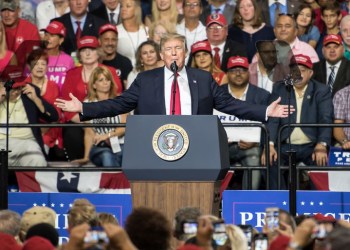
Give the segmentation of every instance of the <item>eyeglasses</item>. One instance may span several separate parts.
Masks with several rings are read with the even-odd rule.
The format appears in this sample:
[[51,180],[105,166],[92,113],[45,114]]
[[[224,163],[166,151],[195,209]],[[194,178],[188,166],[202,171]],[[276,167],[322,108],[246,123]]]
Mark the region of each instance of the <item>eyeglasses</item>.
[[244,68],[237,67],[235,68],[228,69],[228,72],[236,74],[240,73],[238,74],[240,74],[248,72],[248,69]]
[[206,28],[209,30],[222,30],[226,28],[226,26],[210,26]]
[[191,7],[189,8],[198,7],[200,6],[200,3],[192,3],[186,2],[185,5],[185,7]]

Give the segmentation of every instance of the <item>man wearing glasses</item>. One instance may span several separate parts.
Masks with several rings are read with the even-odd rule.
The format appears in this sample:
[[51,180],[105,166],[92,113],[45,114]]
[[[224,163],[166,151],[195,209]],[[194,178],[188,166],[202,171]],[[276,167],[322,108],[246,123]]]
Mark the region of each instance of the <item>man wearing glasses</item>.
[[226,72],[227,70],[227,65],[229,57],[234,56],[241,56],[246,57],[247,55],[246,48],[243,44],[227,39],[228,31],[227,22],[225,17],[221,14],[213,14],[208,17],[206,23],[206,29],[208,40],[211,46],[214,60],[217,66]]

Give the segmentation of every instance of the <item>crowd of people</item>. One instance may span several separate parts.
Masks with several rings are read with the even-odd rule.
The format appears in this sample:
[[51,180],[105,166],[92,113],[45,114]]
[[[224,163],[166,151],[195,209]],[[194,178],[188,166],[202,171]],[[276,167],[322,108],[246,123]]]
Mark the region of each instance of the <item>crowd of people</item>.
[[[275,1],[259,0],[155,0],[151,1],[129,0],[43,0],[38,4],[35,16],[25,9],[25,1],[15,0],[1,0],[0,47],[1,98],[0,119],[4,123],[9,109],[9,123],[37,123],[42,122],[81,123],[80,113],[61,110],[55,103],[56,98],[70,100],[72,94],[81,102],[91,103],[121,96],[130,89],[135,90],[134,84],[142,73],[166,66],[163,55],[162,39],[175,33],[185,37],[185,62],[188,68],[193,67],[209,72],[219,89],[239,100],[256,105],[268,105],[281,96],[280,104],[287,105],[290,91],[291,103],[296,111],[289,116],[292,123],[328,124],[350,122],[348,96],[350,80],[350,18],[348,1],[336,0]],[[82,128],[73,126],[63,128],[13,128],[9,129],[10,147],[9,166],[47,166],[47,161],[69,161],[84,165],[90,161],[97,166],[121,167],[125,129],[104,127]],[[278,129],[289,121],[284,117],[274,117],[264,121],[270,133],[269,155],[267,160],[262,142],[229,141],[230,165],[256,166],[270,164],[270,189],[277,189],[277,160],[286,165],[290,146],[297,151],[297,164],[327,166],[329,147],[334,146],[350,149],[350,128],[304,127],[283,131],[278,143]],[[127,113],[111,117],[94,119],[88,123],[125,123],[127,116],[138,112],[129,109]],[[8,79],[16,77],[16,70],[23,71],[21,81],[14,84],[12,90],[5,89],[4,84]],[[264,174],[253,170],[253,188],[258,189],[263,186]],[[285,87],[285,77],[294,72],[300,76],[291,90]],[[6,131],[0,131],[0,145],[6,146]],[[186,87],[184,93],[180,83],[180,91],[190,97],[193,90]],[[245,172],[239,188],[247,188]],[[284,190],[287,173],[282,172],[282,186]],[[39,46],[31,46],[30,41],[40,41]],[[6,101],[6,91],[10,92],[8,105]],[[170,107],[165,106],[165,114],[169,114]],[[277,152],[277,143],[281,144],[281,152]],[[303,179],[308,182],[307,176],[303,175]],[[183,81],[189,81],[186,75]],[[183,105],[192,105],[188,101]]]
[[[101,250],[109,249],[114,250],[225,250],[297,250],[302,249],[341,250],[346,249],[350,241],[350,225],[348,221],[336,219],[330,215],[325,216],[321,214],[292,216],[287,211],[277,208],[267,208],[265,217],[263,219],[262,228],[257,228],[251,224],[239,225],[229,224],[219,217],[209,214],[203,214],[198,207],[184,207],[177,210],[173,218],[168,218],[161,212],[152,208],[141,207],[135,208],[127,217],[122,228],[112,213],[96,212],[96,207],[86,199],[75,199],[67,215],[67,222],[68,240],[62,241],[57,229],[56,213],[52,208],[36,206],[28,209],[21,215],[11,210],[0,210],[0,237],[1,249],[8,250]],[[274,211],[273,216],[269,211]]]

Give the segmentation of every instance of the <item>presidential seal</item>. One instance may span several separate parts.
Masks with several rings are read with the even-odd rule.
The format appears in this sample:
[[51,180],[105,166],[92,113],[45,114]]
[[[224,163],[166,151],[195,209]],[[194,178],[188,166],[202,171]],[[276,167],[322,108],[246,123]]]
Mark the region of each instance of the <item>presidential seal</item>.
[[180,126],[173,124],[166,124],[157,129],[153,136],[152,143],[153,149],[158,156],[162,159],[168,161],[174,161],[179,159],[185,155],[188,149],[189,145],[189,140],[187,132]]

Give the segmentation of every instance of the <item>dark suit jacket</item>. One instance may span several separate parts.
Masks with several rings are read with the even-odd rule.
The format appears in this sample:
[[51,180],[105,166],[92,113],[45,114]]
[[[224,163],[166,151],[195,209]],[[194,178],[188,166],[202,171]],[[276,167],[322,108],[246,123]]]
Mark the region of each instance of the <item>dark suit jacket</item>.
[[[67,13],[58,18],[52,19],[54,20],[63,23],[66,28],[67,32],[66,36],[63,43],[62,42],[62,47],[63,51],[70,55],[73,52],[77,50],[77,42],[76,37],[70,17],[70,13]],[[82,27],[82,32],[81,36],[93,36],[98,37],[98,32],[100,27],[108,22],[104,20],[89,13],[87,13],[86,19],[83,29]]]
[[[45,108],[45,112],[43,113],[42,114],[33,101],[29,99],[27,95],[23,94],[22,93],[21,97],[29,123],[30,124],[35,124],[40,123],[40,119],[49,122],[55,122],[59,120],[59,115],[56,109],[50,104],[43,99],[41,98],[43,104]],[[40,146],[44,154],[45,154],[43,141],[41,131],[39,127],[31,127],[31,129],[36,140]],[[36,87],[33,85],[35,89],[37,96],[40,97],[40,90]]]
[[[320,124],[324,123],[333,123],[333,107],[331,94],[327,86],[312,79],[311,79],[305,92],[302,106],[300,123],[316,123]],[[327,127],[323,128],[311,127],[301,127],[302,131],[309,137],[311,141],[315,143],[320,142],[325,142],[330,146],[332,134],[332,129]],[[270,140],[275,142],[276,145],[279,127],[288,124],[288,118],[270,118],[268,122],[268,127],[270,134]],[[288,104],[288,93],[285,84],[280,82],[274,83],[272,94],[272,98],[276,99],[276,95],[282,97],[281,104]],[[297,109],[294,89],[291,92],[291,104]],[[281,140],[283,143],[288,137],[288,129],[284,129],[282,133]],[[296,123],[296,118],[297,110],[290,117],[292,123]],[[294,128],[290,129],[293,131]]]
[[[338,91],[346,86],[350,84],[350,63],[347,59],[343,58],[342,60],[339,68],[334,82],[332,96]],[[326,85],[328,81],[327,76],[326,60],[324,59],[319,62],[314,64],[313,69],[314,73],[313,78],[318,81]]]
[[[92,11],[90,11],[91,14],[102,19],[107,22],[110,23],[110,18],[107,11],[106,7],[104,4],[100,6],[96,9]],[[117,24],[120,24],[121,22],[121,16],[119,12],[118,21],[117,19]]]
[[[223,14],[225,17],[228,24],[231,24],[233,21],[233,15],[235,8],[234,6],[227,4],[226,4],[224,8]],[[208,6],[204,7],[202,13],[200,17],[200,21],[205,25],[206,25],[206,21],[207,17],[211,14],[211,5],[206,5]]]
[[[258,6],[260,6],[261,11],[262,15],[263,22],[267,23],[269,25],[271,24],[270,19],[270,15],[268,1],[266,0],[257,0]],[[298,9],[302,1],[296,0],[287,0],[287,10],[289,14],[293,14],[298,11]]]
[[[247,57],[247,51],[245,45],[242,44],[235,41],[234,41],[227,39],[225,43],[223,55],[222,53],[221,67],[219,68],[225,72],[227,72],[227,67],[228,59],[232,56],[238,56]],[[192,55],[190,55],[189,58],[187,65],[188,66],[190,66],[192,62]]]
[[[108,100],[96,103],[83,103],[83,111],[82,120],[88,120],[93,118],[114,116],[118,114],[126,113],[136,109],[138,114],[145,115],[166,115],[166,111],[164,93],[164,67],[139,73],[137,77],[128,90],[124,91],[121,95],[113,99]],[[217,84],[210,73],[202,70],[191,68],[186,68],[189,86],[191,94],[192,112],[193,115],[211,115],[214,108],[222,112],[246,119],[261,121],[265,121],[266,109],[266,105],[254,105],[234,99],[230,94],[224,92]]]

